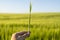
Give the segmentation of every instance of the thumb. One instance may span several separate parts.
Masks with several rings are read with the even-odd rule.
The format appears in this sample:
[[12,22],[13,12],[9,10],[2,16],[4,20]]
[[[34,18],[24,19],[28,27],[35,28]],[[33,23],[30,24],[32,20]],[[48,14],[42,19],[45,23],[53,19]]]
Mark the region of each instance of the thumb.
[[15,33],[13,34],[12,35],[11,40],[16,40],[15,34],[17,34]]

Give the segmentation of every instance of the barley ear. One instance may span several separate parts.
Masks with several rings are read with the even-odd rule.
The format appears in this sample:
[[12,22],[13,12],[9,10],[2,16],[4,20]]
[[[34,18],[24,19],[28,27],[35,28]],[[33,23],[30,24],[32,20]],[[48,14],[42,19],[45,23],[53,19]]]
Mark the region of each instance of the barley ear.
[[30,0],[30,14],[32,10],[32,5]]

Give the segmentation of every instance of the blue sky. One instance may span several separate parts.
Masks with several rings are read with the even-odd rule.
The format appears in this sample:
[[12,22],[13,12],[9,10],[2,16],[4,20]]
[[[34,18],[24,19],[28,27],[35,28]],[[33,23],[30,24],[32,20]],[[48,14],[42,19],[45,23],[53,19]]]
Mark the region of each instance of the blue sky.
[[[28,13],[29,11],[29,4],[30,0],[0,0],[0,12],[5,13]],[[60,12],[60,0],[31,0],[32,2],[32,12]]]

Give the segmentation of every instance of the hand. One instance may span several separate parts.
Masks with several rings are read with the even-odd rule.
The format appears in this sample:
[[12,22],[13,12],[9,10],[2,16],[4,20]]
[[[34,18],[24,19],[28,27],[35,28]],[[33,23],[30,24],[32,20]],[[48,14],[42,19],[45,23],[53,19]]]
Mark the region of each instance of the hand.
[[23,32],[19,32],[12,34],[12,36],[11,40],[24,40],[28,37],[30,36],[30,32],[28,31],[29,32],[25,31],[21,31]]

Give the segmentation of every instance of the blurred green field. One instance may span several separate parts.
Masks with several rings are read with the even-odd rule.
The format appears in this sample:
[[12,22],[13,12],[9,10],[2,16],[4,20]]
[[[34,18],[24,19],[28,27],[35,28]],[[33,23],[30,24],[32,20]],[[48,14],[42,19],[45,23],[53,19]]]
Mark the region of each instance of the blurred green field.
[[[48,12],[46,13],[33,13],[31,17],[31,22],[30,29],[31,33],[30,37],[25,40],[60,40],[60,12]],[[13,33],[22,31],[27,30],[28,30],[28,24],[29,20],[28,22],[29,18],[29,14],[0,14],[0,40],[11,40],[11,37]]]

